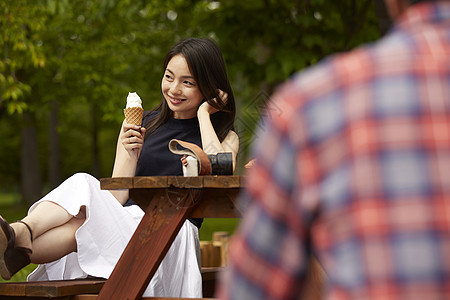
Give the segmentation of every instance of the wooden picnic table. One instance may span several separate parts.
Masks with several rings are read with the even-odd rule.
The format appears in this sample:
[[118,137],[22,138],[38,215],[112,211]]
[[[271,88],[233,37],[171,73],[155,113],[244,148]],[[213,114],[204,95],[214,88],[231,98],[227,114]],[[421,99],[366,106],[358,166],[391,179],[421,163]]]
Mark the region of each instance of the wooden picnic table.
[[145,214],[108,280],[105,283],[97,299],[140,299],[142,295],[184,222],[188,218],[220,218],[239,217],[240,213],[236,204],[236,198],[243,185],[243,178],[239,176],[202,176],[194,177],[172,176],[136,177],[104,178],[100,180],[101,188],[106,190],[123,189],[129,189],[130,197],[144,210]]
[[[129,189],[130,195],[144,210],[145,214],[108,280],[74,280],[16,283],[12,282],[0,284],[0,299],[48,299],[86,300],[103,299],[140,299],[182,225],[187,218],[222,218],[239,217],[243,214],[239,210],[236,201],[237,196],[243,187],[243,176],[205,176],[193,177],[162,176],[154,177],[105,178],[100,180],[102,189]],[[311,256],[309,270],[307,276],[306,289],[303,293],[304,299],[315,300],[322,299],[323,285],[326,278],[326,274],[316,259]],[[203,282],[214,283],[216,270],[212,268],[202,268]],[[150,298],[156,300],[165,298]]]

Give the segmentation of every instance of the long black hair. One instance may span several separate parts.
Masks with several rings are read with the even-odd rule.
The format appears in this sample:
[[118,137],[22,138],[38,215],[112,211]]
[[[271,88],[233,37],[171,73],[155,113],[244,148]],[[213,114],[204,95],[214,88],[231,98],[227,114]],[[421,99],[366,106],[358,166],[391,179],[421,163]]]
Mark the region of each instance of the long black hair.
[[[220,141],[224,139],[230,130],[234,130],[235,109],[235,99],[228,78],[224,61],[220,49],[216,43],[209,39],[195,38],[188,38],[178,43],[171,48],[167,54],[164,62],[163,69],[165,71],[170,60],[175,56],[180,54],[183,55],[204,99],[208,103],[219,111],[211,115],[211,121],[213,126]],[[144,125],[147,135],[151,133],[167,121],[173,114],[163,96],[162,100],[158,106],[147,114],[157,111],[159,112]],[[219,97],[219,89],[227,93],[228,97],[227,103],[223,103]],[[213,101],[214,97],[217,102]]]

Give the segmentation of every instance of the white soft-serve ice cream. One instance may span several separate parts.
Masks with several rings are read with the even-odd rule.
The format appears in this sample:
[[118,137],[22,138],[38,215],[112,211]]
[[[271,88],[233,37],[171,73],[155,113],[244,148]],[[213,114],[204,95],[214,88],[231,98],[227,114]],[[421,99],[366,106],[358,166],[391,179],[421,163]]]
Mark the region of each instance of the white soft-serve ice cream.
[[127,124],[132,124],[140,126],[142,123],[143,110],[142,105],[142,101],[138,94],[135,92],[129,92],[127,99],[126,108],[124,109],[124,113],[126,120]]
[[135,92],[129,92],[127,97],[127,101],[126,108],[134,107],[138,107],[142,108],[142,101],[138,94]]

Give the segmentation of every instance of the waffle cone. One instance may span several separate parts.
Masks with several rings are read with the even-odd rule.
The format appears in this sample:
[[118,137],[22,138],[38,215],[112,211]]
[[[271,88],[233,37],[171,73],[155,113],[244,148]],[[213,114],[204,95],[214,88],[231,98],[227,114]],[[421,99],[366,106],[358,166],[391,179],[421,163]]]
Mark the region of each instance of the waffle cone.
[[130,124],[141,126],[142,122],[143,112],[143,108],[139,107],[128,107],[130,108],[125,108],[124,111],[125,118],[127,123]]

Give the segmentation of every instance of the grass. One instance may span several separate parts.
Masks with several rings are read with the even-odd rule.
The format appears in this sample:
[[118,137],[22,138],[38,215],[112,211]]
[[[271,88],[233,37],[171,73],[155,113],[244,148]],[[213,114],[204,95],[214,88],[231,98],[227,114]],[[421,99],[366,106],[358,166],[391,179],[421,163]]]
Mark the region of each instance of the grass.
[[8,281],[4,280],[0,277],[0,282],[22,282],[26,281],[27,276],[38,266],[34,264],[31,264],[22,269],[18,272],[9,280]]
[[219,218],[221,219],[211,219],[207,218],[209,219],[205,219],[199,231],[200,241],[207,241],[212,240],[212,234],[217,231],[225,231],[232,235],[239,224],[240,219]]
[[18,197],[19,196],[15,193],[1,193],[0,196],[0,206],[5,207],[10,207],[14,205],[19,202]]
[[[7,193],[0,193],[0,215],[9,222],[21,219],[26,215],[28,207],[19,203],[17,194]],[[239,219],[222,218],[220,219],[205,219],[199,231],[199,236],[201,241],[210,241],[214,232],[219,231],[225,231],[232,235],[239,223]],[[37,265],[31,264],[14,275],[9,281],[16,282],[26,281],[27,276],[37,267]],[[5,281],[0,277],[0,283]]]

